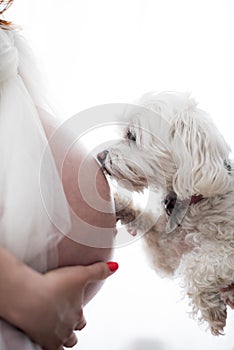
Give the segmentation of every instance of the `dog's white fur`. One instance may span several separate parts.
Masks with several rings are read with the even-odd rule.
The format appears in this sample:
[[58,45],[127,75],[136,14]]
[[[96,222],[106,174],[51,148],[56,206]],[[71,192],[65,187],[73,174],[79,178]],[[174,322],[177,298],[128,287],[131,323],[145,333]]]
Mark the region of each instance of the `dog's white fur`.
[[[142,212],[123,200],[117,197],[116,202],[117,217],[124,223],[128,223],[128,229],[145,232],[144,237],[155,269],[162,274],[170,276],[179,275],[183,282],[183,287],[191,301],[193,315],[198,317],[200,321],[207,321],[213,334],[222,334],[226,321],[226,304],[220,289],[231,285],[234,281],[234,189],[233,162],[229,160],[230,148],[211,120],[204,111],[197,108],[197,103],[187,94],[169,93],[147,94],[141,101],[141,108],[136,107],[136,111],[131,113],[125,133],[125,139],[108,149],[109,152],[105,160],[105,167],[109,174],[117,180],[128,180],[135,191],[140,191],[147,187],[156,190],[161,190],[165,195],[173,191],[177,196],[179,205],[174,208],[171,216],[166,215],[164,209],[156,223],[151,213]],[[203,199],[196,204],[188,205],[190,196],[202,195]]]

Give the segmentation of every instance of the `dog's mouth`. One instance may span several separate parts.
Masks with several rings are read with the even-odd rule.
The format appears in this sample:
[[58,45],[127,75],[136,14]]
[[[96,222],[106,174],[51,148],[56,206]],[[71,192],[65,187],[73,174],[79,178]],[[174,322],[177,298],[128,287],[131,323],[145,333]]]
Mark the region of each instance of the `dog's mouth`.
[[107,169],[105,165],[102,165],[102,168],[103,172],[110,176],[112,175],[110,171]]

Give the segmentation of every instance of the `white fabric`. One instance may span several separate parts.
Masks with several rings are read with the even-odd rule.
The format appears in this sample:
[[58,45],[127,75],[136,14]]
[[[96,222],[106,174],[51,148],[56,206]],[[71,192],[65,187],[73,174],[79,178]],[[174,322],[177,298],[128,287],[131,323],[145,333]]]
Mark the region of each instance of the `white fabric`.
[[[46,109],[46,101],[41,95],[42,90],[31,52],[17,30],[5,30],[0,27],[0,245],[6,248],[19,258],[39,271],[45,271],[47,267],[47,253],[49,248],[53,247],[53,252],[56,253],[56,244],[61,237],[70,230],[70,213],[60,179],[50,149],[46,147],[46,154],[44,150],[47,145],[47,140],[37,112],[37,107]],[[37,346],[11,326],[6,325],[4,321],[0,321],[0,349],[40,349]],[[15,339],[14,346],[8,346],[10,336]]]
[[0,320],[0,349],[3,350],[42,350],[40,346],[30,341],[26,335],[19,330],[15,328],[8,323]]

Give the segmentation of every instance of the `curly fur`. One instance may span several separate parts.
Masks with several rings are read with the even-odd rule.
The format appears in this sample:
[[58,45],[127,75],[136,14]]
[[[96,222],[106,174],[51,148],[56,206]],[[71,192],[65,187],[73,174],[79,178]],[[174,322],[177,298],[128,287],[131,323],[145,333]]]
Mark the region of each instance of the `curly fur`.
[[137,230],[143,233],[149,255],[156,271],[167,276],[180,276],[185,293],[191,300],[192,314],[200,320],[208,323],[213,334],[217,335],[222,333],[226,323],[226,305],[219,290],[234,283],[234,188],[233,165],[229,160],[230,149],[222,136],[206,113],[198,108],[196,103],[188,94],[166,93],[145,95],[140,102],[141,107],[136,109],[128,118],[128,125],[125,131],[125,139],[117,144],[109,148],[105,161],[104,167],[110,176],[114,177],[117,181],[125,179],[129,182],[135,191],[140,191],[147,187],[155,191],[159,190],[166,194],[172,191],[176,194],[179,203],[195,195],[202,195],[203,199],[195,204],[175,207],[171,216],[166,215],[161,202],[162,212],[157,221],[151,213],[141,211],[117,196],[115,200],[118,219],[128,226],[128,230]]

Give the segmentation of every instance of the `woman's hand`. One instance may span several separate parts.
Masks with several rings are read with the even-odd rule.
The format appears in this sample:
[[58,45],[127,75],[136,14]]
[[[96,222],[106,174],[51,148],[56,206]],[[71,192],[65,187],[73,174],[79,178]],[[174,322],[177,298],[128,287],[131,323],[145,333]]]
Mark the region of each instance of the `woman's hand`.
[[[35,319],[35,326],[38,327],[38,321],[41,321],[41,330],[45,334],[39,334],[39,339],[37,334],[33,334],[34,340],[35,340],[47,350],[59,349],[59,346],[64,345],[68,347],[72,347],[76,344],[77,340],[76,336],[73,331],[82,329],[85,327],[86,323],[83,313],[83,303],[85,288],[91,283],[105,279],[113,273],[109,268],[114,267],[117,269],[118,265],[102,263],[97,263],[89,266],[67,267],[51,271],[43,276],[45,280],[45,291],[46,295],[44,295],[47,300],[47,305],[40,305],[44,310],[41,314],[41,320],[38,320],[38,315]],[[30,335],[30,330],[32,322],[30,322],[29,328],[26,333]]]
[[73,330],[80,330],[85,326],[86,322],[83,313],[83,303],[85,290],[91,283],[105,279],[113,273],[119,266],[115,263],[105,263],[101,262],[86,266],[75,266],[60,268],[49,272],[43,275],[35,271],[19,261],[12,255],[3,249],[0,249],[0,317],[6,320],[26,333],[34,342],[38,344],[45,350],[58,350],[63,349],[63,345],[71,348],[78,341]]

